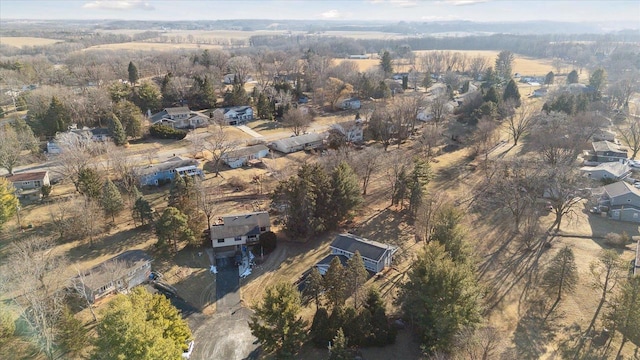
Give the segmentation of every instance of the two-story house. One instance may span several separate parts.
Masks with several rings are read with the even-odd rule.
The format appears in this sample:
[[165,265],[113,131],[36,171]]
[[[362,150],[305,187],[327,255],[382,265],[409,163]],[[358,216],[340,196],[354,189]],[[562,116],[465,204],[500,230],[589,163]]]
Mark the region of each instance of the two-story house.
[[258,243],[260,234],[270,231],[270,220],[268,212],[264,211],[233,215],[226,215],[220,218],[217,223],[211,226],[210,233],[213,248],[218,258],[232,256],[245,245],[253,245]]
[[362,120],[359,119],[354,121],[349,121],[333,124],[330,129],[336,131],[344,136],[347,142],[357,143],[364,141],[364,126]]
[[585,155],[585,165],[595,165],[599,163],[612,162],[626,162],[628,156],[627,149],[621,147],[613,142],[604,140],[606,141],[596,141],[592,143],[593,149],[592,151],[587,151]]
[[42,186],[50,186],[50,181],[48,171],[42,171],[38,172],[28,172],[10,175],[5,178],[11,182],[16,190],[16,194],[19,200],[25,202],[38,200],[42,197],[41,190]]
[[254,119],[254,114],[253,109],[249,106],[236,106],[232,107],[228,107],[216,109],[213,113],[215,119],[217,117],[223,119],[226,124],[231,125],[239,125],[244,124]]
[[338,257],[340,261],[344,263],[353,256],[357,250],[363,259],[365,268],[369,271],[375,273],[381,272],[386,267],[390,267],[392,263],[393,255],[397,250],[397,247],[370,240],[351,234],[346,233],[338,235],[330,245],[331,254],[326,257],[315,265],[323,276],[328,269],[331,261],[334,257]]
[[210,119],[196,112],[190,110],[189,107],[183,106],[185,107],[178,107],[166,108],[159,112],[150,116],[150,122],[153,124],[163,124],[178,129],[182,129],[202,127],[208,125]]
[[602,188],[603,191],[598,200],[599,209],[607,211],[607,215],[612,219],[633,222],[640,222],[640,190],[636,188],[632,185],[624,181],[620,181],[615,183],[609,184]]

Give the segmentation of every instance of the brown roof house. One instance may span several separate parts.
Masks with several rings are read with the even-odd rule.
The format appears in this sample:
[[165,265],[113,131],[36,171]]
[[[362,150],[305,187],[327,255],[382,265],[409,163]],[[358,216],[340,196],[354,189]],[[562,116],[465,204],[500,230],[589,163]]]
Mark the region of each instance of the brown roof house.
[[39,200],[42,195],[41,190],[42,186],[46,185],[49,186],[50,182],[48,171],[41,171],[39,172],[28,172],[10,175],[5,178],[14,184],[13,185],[16,190],[16,194],[20,201],[27,202]]

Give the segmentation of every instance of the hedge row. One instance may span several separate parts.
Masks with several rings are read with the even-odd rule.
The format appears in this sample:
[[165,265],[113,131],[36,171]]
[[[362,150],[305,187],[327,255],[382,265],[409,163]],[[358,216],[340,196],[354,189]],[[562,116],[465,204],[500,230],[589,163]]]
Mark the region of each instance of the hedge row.
[[175,129],[168,126],[159,124],[156,124],[151,126],[149,130],[152,137],[160,139],[173,139],[180,140],[185,138],[187,134],[187,131]]

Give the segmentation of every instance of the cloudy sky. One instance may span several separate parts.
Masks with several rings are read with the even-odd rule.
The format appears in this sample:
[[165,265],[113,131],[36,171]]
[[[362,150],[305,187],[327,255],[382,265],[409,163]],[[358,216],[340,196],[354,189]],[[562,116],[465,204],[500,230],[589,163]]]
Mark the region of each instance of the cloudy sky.
[[0,19],[78,19],[181,20],[256,19],[271,19],[275,20],[294,19],[384,20],[398,21],[443,20],[499,21],[547,20],[566,21],[628,22],[640,24],[640,1],[636,0],[515,0],[349,0],[333,1],[311,0],[257,0],[249,1],[203,0],[197,1],[185,0],[0,0]]

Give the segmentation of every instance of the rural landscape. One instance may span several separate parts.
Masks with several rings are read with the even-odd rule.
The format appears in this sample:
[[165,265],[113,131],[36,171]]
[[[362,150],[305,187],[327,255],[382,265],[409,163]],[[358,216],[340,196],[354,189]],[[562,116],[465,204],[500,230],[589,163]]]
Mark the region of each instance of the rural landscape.
[[[0,359],[196,359],[363,359],[505,360],[520,359],[640,359],[640,158],[640,8],[637,4],[636,27],[615,29],[566,20],[547,23],[488,21],[340,20],[327,11],[319,20],[100,20],[22,19],[0,14]],[[91,10],[109,2],[111,11],[146,9],[159,2],[89,1],[72,5]]]

